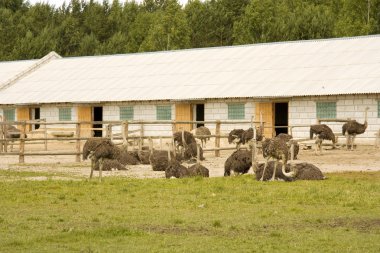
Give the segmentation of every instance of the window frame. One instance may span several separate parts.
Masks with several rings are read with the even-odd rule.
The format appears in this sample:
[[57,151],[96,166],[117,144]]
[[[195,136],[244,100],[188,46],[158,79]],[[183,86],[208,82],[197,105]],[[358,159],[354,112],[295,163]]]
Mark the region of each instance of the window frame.
[[[172,118],[172,106],[170,105],[156,105],[156,120],[171,120]],[[168,113],[161,110],[166,110],[164,109],[169,109],[169,113]],[[163,113],[167,114],[168,115],[163,115]],[[165,117],[162,117],[163,116]]]
[[[58,120],[61,121],[72,121],[72,107],[59,107],[58,110]],[[62,110],[69,110],[66,112],[69,112],[69,119],[66,119],[65,116],[66,116],[64,111]]]
[[[246,115],[245,114],[245,103],[229,103],[228,105],[227,103],[228,109],[227,116],[228,120],[244,120]],[[239,110],[242,109],[242,112],[237,112],[237,110]],[[242,106],[242,108],[238,108],[237,106]]]
[[[316,104],[316,117],[319,119],[333,119],[337,117],[337,102],[335,101],[317,101]],[[326,107],[329,105],[327,104],[333,105],[333,107],[334,111],[328,111],[329,109],[324,108],[320,108],[324,106]],[[325,111],[322,110],[324,109]],[[333,115],[328,115],[331,114]]]
[[[3,108],[3,120],[10,121],[16,121],[16,108]],[[12,119],[10,119],[5,115],[9,113],[6,113],[11,111],[12,113],[12,117],[13,115]]]
[[[119,119],[123,121],[133,120],[134,118],[134,106],[119,106]],[[128,112],[123,111],[123,109],[127,109],[127,111]],[[123,115],[128,117],[126,117],[124,118]],[[129,109],[130,111],[129,113],[128,111]]]

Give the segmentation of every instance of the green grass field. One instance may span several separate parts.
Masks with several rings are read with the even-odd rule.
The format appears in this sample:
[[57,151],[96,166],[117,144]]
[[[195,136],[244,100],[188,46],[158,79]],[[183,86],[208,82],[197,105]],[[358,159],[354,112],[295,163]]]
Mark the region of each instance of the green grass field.
[[380,252],[380,172],[327,174],[328,179],[323,181],[273,182],[256,182],[251,175],[227,178],[197,178],[176,180],[158,179],[142,179],[106,178],[102,184],[97,181],[30,181],[21,179],[35,174],[0,171],[0,252]]

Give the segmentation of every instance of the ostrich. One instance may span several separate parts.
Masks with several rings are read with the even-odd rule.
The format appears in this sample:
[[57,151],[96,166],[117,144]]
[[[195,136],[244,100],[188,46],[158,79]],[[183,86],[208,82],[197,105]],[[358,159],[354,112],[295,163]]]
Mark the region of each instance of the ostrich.
[[99,138],[101,139],[91,139],[87,140],[83,148],[83,158],[84,160],[88,158],[92,159],[91,160],[91,169],[90,178],[91,180],[93,173],[94,168],[95,170],[96,163],[99,163],[99,179],[101,182],[102,178],[102,173],[104,161],[106,159],[115,159],[115,147],[113,143],[108,139],[104,138]]
[[[209,129],[206,127],[203,126],[199,127],[194,130],[193,130],[196,136],[203,136],[201,137],[195,137],[201,140],[202,147],[207,145],[206,144],[207,140],[210,140],[210,137],[204,137],[207,136],[211,135],[211,133]],[[204,141],[204,146],[203,144]]]
[[[13,151],[13,145],[14,139],[18,139],[21,138],[21,131],[19,129],[12,125],[5,125],[5,138],[7,139],[11,139],[11,151]],[[27,138],[27,136],[25,133],[25,138]]]
[[[297,173],[293,178],[287,177],[282,173],[281,169],[277,168],[275,174],[276,172],[276,178],[279,178],[285,181],[306,180],[321,180],[325,179],[325,177],[319,168],[312,164],[304,162],[305,163],[299,163],[294,165],[295,167],[295,171],[297,171]],[[272,172],[273,174],[274,166],[275,162],[271,161],[270,161],[267,168],[264,177],[263,175],[263,171],[265,164],[259,164],[255,174],[257,180],[261,180],[259,179],[263,176],[265,181],[270,179],[271,175]],[[286,166],[286,172],[290,171],[291,167],[288,163]]]
[[262,142],[263,155],[265,159],[265,163],[262,176],[260,180],[261,181],[265,180],[264,179],[265,171],[268,165],[268,162],[270,158],[271,158],[275,159],[274,168],[272,177],[270,181],[274,181],[275,180],[276,170],[278,163],[279,160],[283,161],[282,162],[282,174],[283,174],[287,177],[294,177],[295,173],[294,171],[288,172],[285,171],[285,167],[287,163],[289,154],[289,149],[285,141],[280,138],[276,138],[269,139],[265,139],[263,143]]
[[322,153],[322,144],[323,140],[331,140],[333,144],[333,149],[337,148],[335,147],[338,139],[333,132],[330,127],[324,124],[319,124],[317,125],[311,125],[310,128],[310,139],[313,139],[313,135],[316,135],[316,139],[315,144],[316,142],[315,151],[316,155],[317,154],[318,149],[321,155]]
[[353,150],[354,145],[354,141],[357,134],[361,134],[364,133],[368,125],[367,118],[367,113],[369,109],[369,107],[366,107],[365,110],[365,119],[364,124],[361,124],[359,123],[355,120],[351,120],[346,123],[342,126],[342,134],[346,136],[346,147],[348,151],[348,146],[351,145],[351,150]]
[[238,150],[234,152],[233,152],[229,158],[225,161],[224,167],[225,169],[224,176],[230,176],[231,174],[231,170],[235,174],[246,174],[249,170],[252,165],[252,153],[251,151],[243,150]]
[[238,148],[242,142],[242,138],[243,134],[245,131],[242,129],[233,129],[229,134],[228,138],[228,142],[229,144],[233,143],[237,144],[236,145],[237,150]]
[[[297,141],[293,139],[293,136],[288,134],[282,133],[280,133],[275,137],[281,139],[287,143],[288,148],[290,148],[291,144],[293,144],[294,148],[294,159],[298,159],[297,157],[300,149],[299,145]],[[290,155],[291,150],[289,149],[289,158],[291,154]]]
[[[249,128],[249,129],[244,131],[242,135],[242,144],[248,143],[250,139],[251,141],[253,138],[254,133],[253,132],[253,128]],[[262,124],[261,126],[256,128],[256,141],[262,141],[263,137],[263,129]]]
[[178,131],[173,134],[174,143],[175,143],[177,149],[180,146],[186,148],[186,145],[188,145],[194,142],[195,143],[196,141],[192,133],[191,133],[187,131]]
[[196,164],[193,165],[188,168],[188,171],[190,176],[194,176],[209,177],[209,170],[201,164],[201,157],[202,153],[201,152],[201,148],[199,144],[197,144],[197,160]]

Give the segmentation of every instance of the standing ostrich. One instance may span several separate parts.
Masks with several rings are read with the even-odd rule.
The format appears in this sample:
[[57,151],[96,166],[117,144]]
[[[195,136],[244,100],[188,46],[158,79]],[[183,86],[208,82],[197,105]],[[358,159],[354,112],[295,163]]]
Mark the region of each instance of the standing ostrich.
[[[293,139],[293,136],[288,134],[283,133],[279,133],[275,138],[277,138],[281,139],[287,143],[288,148],[290,148],[290,147],[292,143],[294,147],[294,159],[298,159],[297,157],[300,149],[299,145],[297,141]],[[290,149],[289,150],[289,157],[290,155],[290,151],[291,153]]]
[[286,176],[287,177],[292,177],[296,176],[294,171],[288,172],[287,173],[285,169],[288,159],[289,153],[289,149],[285,141],[280,138],[276,138],[269,139],[265,139],[263,143],[262,142],[263,155],[265,159],[265,163],[262,176],[260,180],[261,181],[265,180],[264,179],[265,171],[268,165],[268,161],[272,158],[275,160],[273,173],[272,177],[270,181],[274,181],[275,180],[276,170],[278,163],[279,160],[283,161],[282,162],[282,174]]
[[[249,141],[253,139],[253,134],[254,136],[253,129],[254,128],[249,128],[249,129],[244,131],[241,138],[242,138],[242,144],[248,143]],[[262,125],[258,126],[260,127],[256,127],[256,141],[262,141],[263,137],[263,133],[264,133]]]
[[355,120],[351,120],[346,123],[342,126],[342,134],[346,136],[346,147],[348,151],[348,146],[351,145],[351,150],[353,150],[354,145],[354,141],[357,134],[361,134],[364,133],[368,125],[367,118],[367,113],[369,109],[369,107],[366,107],[365,110],[365,119],[364,124],[361,124],[359,123]]
[[229,134],[228,138],[228,142],[229,144],[233,143],[237,144],[236,145],[237,150],[242,142],[242,138],[244,132],[246,132],[242,129],[233,129]]
[[318,149],[321,155],[322,153],[322,144],[323,140],[331,140],[333,144],[333,149],[335,149],[336,148],[337,138],[333,132],[330,127],[324,124],[319,124],[317,125],[311,125],[310,130],[310,139],[313,139],[313,135],[316,135],[316,139],[315,144],[316,142],[315,152],[317,154]]
[[100,139],[91,139],[87,140],[83,148],[83,158],[84,160],[88,158],[92,159],[91,160],[91,168],[90,179],[92,178],[93,172],[97,162],[99,165],[99,178],[100,182],[102,180],[102,176],[103,164],[105,159],[115,159],[115,148],[114,144],[108,139],[102,138]]
[[[206,146],[207,139],[208,140],[210,140],[210,137],[206,137],[212,134],[211,133],[209,129],[206,127],[202,126],[197,128],[194,130],[195,135],[198,136],[203,136],[201,137],[195,137],[201,140],[201,143],[202,147]],[[204,141],[204,146],[203,144]]]

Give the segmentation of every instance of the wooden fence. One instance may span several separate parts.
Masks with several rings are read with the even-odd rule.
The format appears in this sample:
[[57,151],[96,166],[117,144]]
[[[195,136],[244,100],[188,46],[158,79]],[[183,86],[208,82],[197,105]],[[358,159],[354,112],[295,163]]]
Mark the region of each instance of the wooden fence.
[[[144,130],[146,125],[156,125],[154,124],[165,125],[170,124],[173,134],[176,130],[176,124],[206,124],[215,126],[215,134],[207,136],[215,139],[213,148],[205,148],[204,152],[214,152],[215,156],[219,158],[221,150],[232,150],[236,148],[231,146],[221,146],[221,139],[228,138],[228,134],[221,134],[221,128],[223,124],[233,125],[237,128],[241,128],[240,124],[248,124],[257,126],[262,123],[264,127],[272,128],[273,126],[265,126],[266,122],[254,121],[253,119],[250,121],[230,121],[226,120],[206,121],[99,121],[95,121],[91,122],[87,121],[76,122],[72,121],[66,122],[62,121],[54,122],[46,122],[46,120],[3,122],[0,121],[0,155],[15,155],[19,156],[19,163],[25,163],[25,156],[68,155],[74,155],[76,163],[81,161],[82,147],[82,143],[90,138],[81,136],[81,130],[101,130],[104,136],[123,145],[127,148],[132,145],[132,140],[138,143],[140,150],[145,139],[155,139],[160,141],[161,148],[164,139],[171,139],[173,135],[146,135]],[[65,151],[49,150],[49,142],[70,142],[75,144],[73,150]],[[20,132],[20,139],[6,138],[7,133],[5,125],[13,125],[17,126]],[[274,128],[288,128],[289,134],[292,134],[294,128],[309,128],[311,125],[302,124],[289,126],[277,126]],[[33,131],[28,133],[26,129],[31,129],[35,125],[40,125],[39,133],[43,137],[36,137],[32,136]],[[34,144],[43,144],[43,149],[26,151],[25,147]],[[17,152],[13,152],[13,148],[9,153],[9,147],[15,145],[19,147]],[[88,127],[95,124],[100,124],[105,127],[99,128]],[[138,125],[139,129],[131,130],[129,127],[133,125]],[[121,128],[120,132],[113,131],[115,127]],[[307,138],[303,139],[296,139],[299,141],[311,141]],[[376,145],[379,141],[380,131],[376,139]],[[64,125],[70,125],[66,127],[61,127]],[[139,135],[130,135],[135,133]],[[204,136],[195,136],[199,138]]]

